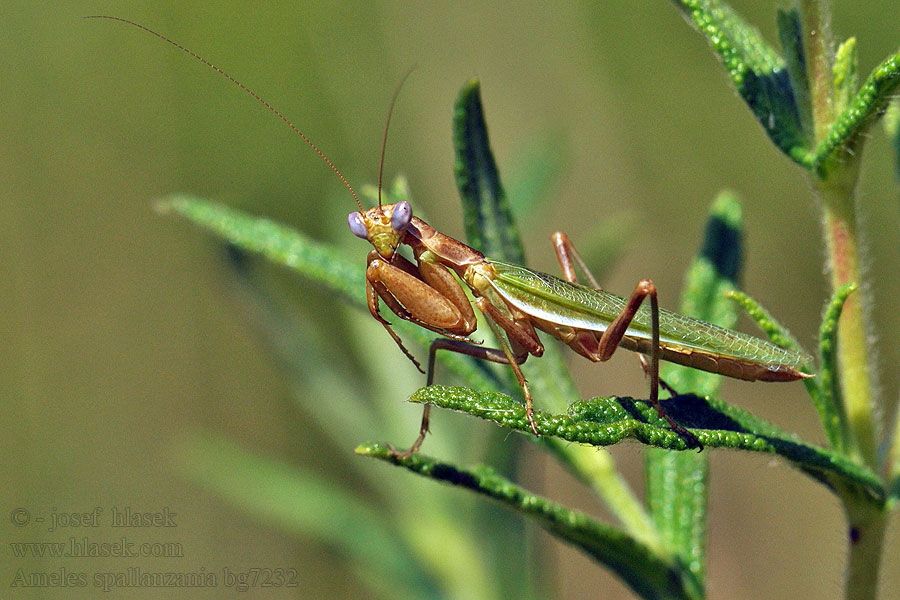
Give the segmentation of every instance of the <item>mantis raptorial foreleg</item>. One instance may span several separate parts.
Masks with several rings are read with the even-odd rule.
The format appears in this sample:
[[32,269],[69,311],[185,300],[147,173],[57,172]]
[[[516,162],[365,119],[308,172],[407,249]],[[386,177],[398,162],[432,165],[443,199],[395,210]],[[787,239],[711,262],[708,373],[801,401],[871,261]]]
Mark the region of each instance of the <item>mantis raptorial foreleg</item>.
[[381,316],[378,303],[379,298],[400,318],[411,322],[431,331],[457,340],[471,342],[466,336],[474,330],[477,324],[473,310],[464,292],[444,267],[423,262],[417,266],[399,254],[395,255],[391,263],[385,262],[376,251],[371,251],[367,259],[366,281],[368,307],[372,316],[382,324],[406,356],[424,373],[419,363],[405,347],[401,339],[391,327],[389,322]]
[[[436,350],[447,350],[498,363],[510,365],[523,391],[526,402],[526,414],[533,431],[538,434],[533,418],[532,399],[524,376],[518,365],[526,360],[529,354],[541,355],[543,348],[530,322],[525,318],[508,317],[484,297],[477,298],[475,304],[485,315],[491,325],[499,330],[495,332],[502,349],[485,348],[474,343],[465,335],[474,330],[477,324],[472,307],[462,288],[445,267],[422,260],[417,265],[396,254],[392,265],[373,252],[369,256],[366,277],[370,312],[388,331],[403,351],[421,369],[418,362],[412,358],[400,339],[380,313],[378,305],[379,297],[398,317],[450,338],[435,339],[430,346],[426,385],[433,384]],[[392,451],[399,457],[407,457],[419,449],[429,429],[430,405],[424,406],[419,435],[411,447],[405,452]],[[502,331],[509,337],[509,343],[503,338]]]
[[[598,338],[595,332],[584,331],[576,333],[569,345],[579,353],[596,362],[606,361],[612,356],[621,341],[644,299],[649,297],[651,308],[651,349],[649,365],[642,355],[638,354],[642,367],[650,379],[650,392],[649,403],[654,407],[661,418],[665,419],[672,429],[684,437],[690,446],[699,447],[702,451],[702,445],[695,435],[673,420],[665,411],[659,401],[659,387],[661,383],[671,394],[674,390],[667,384],[660,381],[659,374],[660,347],[659,342],[659,312],[656,286],[648,279],[641,279],[619,315],[612,321]],[[567,236],[561,232],[557,232],[551,237],[565,280],[577,284],[576,265],[580,268],[595,289],[601,289],[584,261]]]

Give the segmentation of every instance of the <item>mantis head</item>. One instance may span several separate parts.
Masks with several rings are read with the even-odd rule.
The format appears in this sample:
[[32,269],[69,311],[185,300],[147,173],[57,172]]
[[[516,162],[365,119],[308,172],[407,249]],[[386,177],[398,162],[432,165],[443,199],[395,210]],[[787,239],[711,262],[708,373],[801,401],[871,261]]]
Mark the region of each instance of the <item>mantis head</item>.
[[398,203],[374,207],[365,211],[351,212],[348,216],[348,224],[351,231],[354,235],[371,243],[379,254],[385,259],[392,258],[412,220],[412,210],[408,202],[403,201]]

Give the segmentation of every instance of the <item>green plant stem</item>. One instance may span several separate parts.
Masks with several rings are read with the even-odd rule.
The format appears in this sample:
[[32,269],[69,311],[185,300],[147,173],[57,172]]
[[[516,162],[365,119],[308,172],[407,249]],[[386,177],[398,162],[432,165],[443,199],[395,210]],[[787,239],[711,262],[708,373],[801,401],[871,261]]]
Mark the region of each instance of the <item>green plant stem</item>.
[[[865,286],[861,286],[860,292],[846,301],[839,323],[837,352],[841,375],[841,401],[845,409],[852,439],[845,440],[844,446],[854,457],[877,469],[872,392],[869,370],[865,315]],[[854,190],[858,176],[858,155],[847,155],[843,161],[830,163],[812,174],[824,211],[824,224],[832,291],[836,291],[844,285],[861,281],[858,230],[855,212]],[[804,44],[816,143],[825,139],[835,120],[834,56],[830,32],[827,0],[801,0]]]
[[575,473],[600,496],[629,533],[638,541],[643,543],[655,553],[661,556],[668,556],[671,552],[666,546],[654,524],[627,482],[623,479],[617,470],[609,452],[597,452],[597,448],[567,443],[551,439],[546,442],[553,451],[565,455],[566,463],[572,467]]
[[[841,376],[841,396],[853,439],[849,440],[845,447],[875,470],[877,465],[871,382],[869,376],[869,347],[867,342],[864,307],[866,300],[866,287],[861,285],[859,291],[846,300],[839,322],[837,350]],[[860,281],[860,266],[857,223],[852,200],[852,190],[830,188],[820,182],[819,191],[823,201],[825,233],[830,270],[832,290],[836,290],[847,283]]]
[[823,139],[829,130],[834,120],[834,93],[832,65],[833,61],[831,37],[824,0],[802,0],[802,14],[804,37],[804,47],[807,63],[810,93],[812,100],[812,111],[815,139],[818,141]]
[[888,455],[886,461],[888,477],[887,476],[889,499],[889,506],[893,507],[900,499],[900,404],[895,409],[894,422],[889,439]]
[[884,537],[888,514],[885,509],[868,502],[851,502],[845,503],[849,527],[848,531],[849,541],[848,571],[845,598],[852,600],[874,600],[877,596],[880,563],[883,552]]

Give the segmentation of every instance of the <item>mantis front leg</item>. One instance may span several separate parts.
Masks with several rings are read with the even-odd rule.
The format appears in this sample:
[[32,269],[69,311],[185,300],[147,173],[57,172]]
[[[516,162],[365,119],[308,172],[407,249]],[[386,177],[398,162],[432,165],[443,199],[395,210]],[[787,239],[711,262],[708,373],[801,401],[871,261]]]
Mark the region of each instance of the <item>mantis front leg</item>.
[[367,261],[366,282],[367,304],[372,316],[382,324],[403,352],[423,374],[420,364],[405,347],[398,334],[391,328],[391,324],[380,315],[379,298],[400,318],[409,321],[429,330],[462,341],[469,341],[466,336],[475,330],[477,324],[474,313],[464,292],[445,268],[424,262],[417,266],[399,254],[395,255],[391,263],[386,262],[376,251],[369,253]]
[[[434,340],[430,346],[426,385],[433,384],[436,350],[447,350],[498,363],[510,365],[525,395],[527,416],[533,430],[537,435],[537,428],[534,422],[531,396],[519,365],[531,354],[539,355],[544,351],[533,328],[523,315],[508,317],[484,298],[479,297],[475,304],[486,316],[491,326],[501,329],[509,338],[508,344],[499,331],[494,330],[503,349],[485,348],[474,343],[467,336],[478,326],[473,309],[463,289],[444,266],[422,260],[416,265],[397,254],[389,264],[376,253],[369,254],[366,276],[369,311],[386,329],[404,353],[421,370],[420,365],[408,351],[390,325],[380,314],[378,303],[380,298],[399,317],[447,337]],[[403,452],[392,451],[399,457],[408,457],[420,447],[429,429],[430,405],[425,405],[418,437],[409,449]]]

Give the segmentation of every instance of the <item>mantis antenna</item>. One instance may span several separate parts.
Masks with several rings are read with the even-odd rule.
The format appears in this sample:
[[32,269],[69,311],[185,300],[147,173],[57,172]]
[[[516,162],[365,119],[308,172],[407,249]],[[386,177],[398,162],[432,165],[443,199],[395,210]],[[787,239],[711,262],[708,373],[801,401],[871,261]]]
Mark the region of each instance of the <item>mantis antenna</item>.
[[[251,89],[214,64],[187,48],[167,37],[141,24],[119,17],[103,15],[91,15],[83,18],[92,19],[105,19],[122,22],[142,30],[162,40],[187,54],[224,77],[232,83],[251,96],[284,122],[310,146],[325,162],[340,179],[351,193],[359,209],[363,211],[361,203],[356,193],[348,181],[340,171],[324,153],[302,132],[286,117],[278,110]],[[381,186],[379,173],[379,205]],[[384,148],[382,148],[382,165],[383,161]],[[393,99],[391,105],[393,108]]]
[[394,106],[397,98],[402,87],[406,80],[415,68],[413,64],[402,77],[395,90],[390,101],[383,134],[378,173],[378,205],[382,207],[382,182],[384,162],[389,127]]

